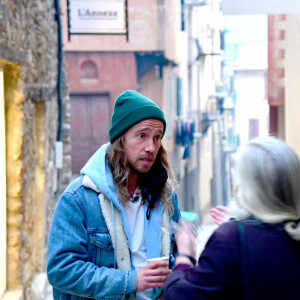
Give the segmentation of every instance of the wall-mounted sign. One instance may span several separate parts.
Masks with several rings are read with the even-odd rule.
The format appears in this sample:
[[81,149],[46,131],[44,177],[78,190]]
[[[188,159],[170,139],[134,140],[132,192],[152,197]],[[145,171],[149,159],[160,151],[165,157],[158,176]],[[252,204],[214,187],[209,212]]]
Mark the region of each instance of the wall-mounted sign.
[[68,0],[69,11],[68,15],[69,19],[69,33],[72,34],[127,34],[127,21],[126,4],[126,0]]

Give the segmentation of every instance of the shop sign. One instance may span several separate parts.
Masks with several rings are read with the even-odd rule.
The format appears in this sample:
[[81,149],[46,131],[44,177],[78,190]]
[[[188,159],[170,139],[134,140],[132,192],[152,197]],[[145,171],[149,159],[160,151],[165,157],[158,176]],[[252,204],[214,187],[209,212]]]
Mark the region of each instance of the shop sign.
[[69,33],[72,34],[126,34],[127,30],[126,13],[126,1],[124,0],[69,0],[68,6],[69,12]]

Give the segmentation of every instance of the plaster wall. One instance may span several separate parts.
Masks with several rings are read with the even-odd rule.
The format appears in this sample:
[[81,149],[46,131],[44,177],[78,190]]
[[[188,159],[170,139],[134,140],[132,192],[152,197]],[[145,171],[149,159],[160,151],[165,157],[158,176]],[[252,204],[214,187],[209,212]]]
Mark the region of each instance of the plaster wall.
[[176,63],[180,62],[182,58],[181,35],[181,9],[180,5],[181,5],[180,1],[165,0],[164,11],[165,20],[164,29],[164,33],[165,41],[164,45],[165,49],[165,57],[170,60]]
[[300,92],[299,88],[300,68],[300,26],[299,28],[300,20],[300,15],[286,15],[285,41],[286,45],[285,66],[285,108],[284,112],[285,118],[285,139],[288,144],[300,155],[300,134],[299,136],[300,120],[299,116],[300,108]]

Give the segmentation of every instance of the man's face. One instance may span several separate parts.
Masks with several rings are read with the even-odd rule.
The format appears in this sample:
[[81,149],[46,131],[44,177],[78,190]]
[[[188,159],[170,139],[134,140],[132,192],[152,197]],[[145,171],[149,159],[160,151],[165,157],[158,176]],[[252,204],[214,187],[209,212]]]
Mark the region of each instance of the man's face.
[[124,136],[124,148],[125,154],[132,168],[137,172],[142,173],[146,173],[150,170],[154,163],[159,149],[161,145],[161,141],[163,134],[164,126],[161,120],[153,119],[148,119],[140,122],[136,124],[127,131]]

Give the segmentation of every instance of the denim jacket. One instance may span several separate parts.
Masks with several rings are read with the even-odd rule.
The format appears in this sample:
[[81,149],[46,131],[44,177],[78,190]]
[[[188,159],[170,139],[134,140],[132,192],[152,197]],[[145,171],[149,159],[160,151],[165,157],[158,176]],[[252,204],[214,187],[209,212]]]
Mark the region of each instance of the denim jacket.
[[[81,176],[71,183],[59,199],[54,213],[48,238],[47,269],[48,278],[53,287],[53,296],[55,300],[62,299],[129,299],[134,298],[137,281],[137,273],[132,264],[131,244],[129,226],[124,207],[118,199],[111,172],[105,158],[106,151],[109,143],[100,148],[90,159],[81,171]],[[174,213],[171,218],[167,213],[162,202],[152,210],[149,220],[146,219],[146,205],[145,209],[145,243],[147,259],[165,255],[170,255],[170,267],[174,265],[174,234],[170,231],[171,226],[164,226],[166,230],[161,230],[162,224],[170,223],[171,219],[178,222],[180,215],[175,191],[172,198],[174,206]],[[162,232],[167,230],[167,236]]]

